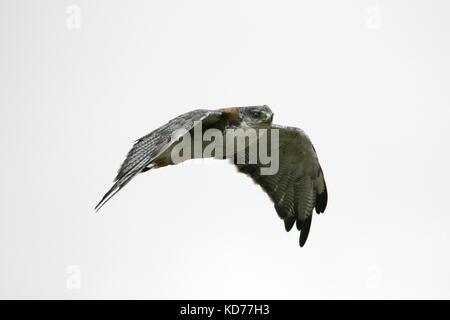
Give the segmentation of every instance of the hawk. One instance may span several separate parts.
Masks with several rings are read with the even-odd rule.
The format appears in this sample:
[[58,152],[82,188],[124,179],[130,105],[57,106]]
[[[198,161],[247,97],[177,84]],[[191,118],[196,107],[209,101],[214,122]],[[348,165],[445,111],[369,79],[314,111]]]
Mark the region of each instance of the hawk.
[[[276,128],[278,132],[278,171],[274,174],[267,175],[261,174],[263,165],[258,158],[257,162],[243,161],[237,161],[236,148],[221,157],[230,159],[238,171],[251,177],[255,183],[260,185],[274,203],[275,210],[283,221],[286,231],[290,231],[295,224],[300,233],[299,244],[302,248],[307,240],[311,224],[314,208],[317,214],[324,213],[327,203],[327,190],[322,169],[319,163],[316,152],[308,136],[299,128],[289,127],[272,124],[274,114],[267,105],[261,106],[236,107],[213,110],[200,109],[188,112],[171,120],[166,124],[137,140],[127,155],[114,180],[114,184],[95,207],[97,211],[112,197],[138,174],[151,170],[175,164],[171,156],[173,148],[182,140],[183,134],[177,136],[173,134],[180,131],[191,135],[200,123],[203,132],[209,129],[216,129],[225,136],[226,131],[232,129],[247,129],[251,128],[257,130],[265,129],[269,132]],[[250,142],[243,147],[248,151]],[[257,140],[261,140],[261,135],[257,135]],[[269,153],[273,152],[270,148],[269,143]]]

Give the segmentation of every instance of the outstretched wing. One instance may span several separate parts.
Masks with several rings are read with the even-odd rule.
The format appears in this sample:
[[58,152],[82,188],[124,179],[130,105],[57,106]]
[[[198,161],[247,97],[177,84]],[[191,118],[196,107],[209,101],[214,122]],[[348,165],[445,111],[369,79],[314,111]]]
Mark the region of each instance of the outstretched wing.
[[151,163],[160,155],[174,144],[176,140],[172,139],[172,133],[180,129],[191,130],[194,126],[195,122],[202,121],[202,125],[206,127],[218,121],[223,113],[219,111],[199,109],[181,115],[171,120],[166,124],[157,129],[145,136],[137,140],[130,151],[129,151],[125,160],[121,166],[115,179],[114,184],[108,192],[104,196],[95,208],[97,211],[135,176],[139,173],[148,170]]
[[[322,170],[319,163],[315,150],[310,140],[303,131],[297,128],[273,125],[271,129],[279,129],[279,169],[277,173],[273,175],[261,175],[261,164],[236,164],[239,171],[248,175],[253,179],[255,183],[259,184],[268,195],[274,203],[275,208],[278,214],[284,221],[286,231],[290,231],[295,223],[298,230],[301,230],[299,242],[300,246],[304,245],[307,239],[311,225],[313,208],[318,213],[324,212],[327,204],[327,190]],[[270,150],[271,142],[271,134],[268,134],[268,149]]]

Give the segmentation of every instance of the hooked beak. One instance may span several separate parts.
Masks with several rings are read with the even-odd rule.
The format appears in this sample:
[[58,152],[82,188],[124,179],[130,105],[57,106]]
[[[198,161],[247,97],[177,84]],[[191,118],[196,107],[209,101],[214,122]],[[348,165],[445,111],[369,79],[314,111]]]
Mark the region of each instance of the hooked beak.
[[273,114],[267,113],[266,114],[266,122],[270,124],[272,122],[273,118]]

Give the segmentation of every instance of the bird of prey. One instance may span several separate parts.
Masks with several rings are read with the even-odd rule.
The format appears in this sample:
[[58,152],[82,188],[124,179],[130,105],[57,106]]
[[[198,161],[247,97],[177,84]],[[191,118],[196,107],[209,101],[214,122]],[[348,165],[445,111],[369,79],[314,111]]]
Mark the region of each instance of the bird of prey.
[[[94,209],[99,210],[104,204],[138,174],[149,170],[175,164],[171,156],[172,149],[182,140],[180,136],[174,137],[174,132],[181,129],[187,134],[191,134],[200,123],[204,132],[209,129],[216,129],[225,136],[226,130],[232,129],[247,128],[272,130],[277,128],[278,134],[279,168],[275,174],[265,175],[260,173],[263,166],[259,160],[254,163],[247,161],[238,162],[233,154],[225,154],[221,157],[230,159],[240,173],[244,173],[251,177],[255,183],[260,185],[274,203],[274,207],[280,218],[284,220],[285,231],[290,231],[294,224],[300,232],[299,243],[301,247],[305,244],[309,233],[314,208],[317,214],[323,213],[326,207],[328,198],[324,175],[318,160],[316,152],[308,136],[299,128],[289,127],[272,124],[273,113],[267,105],[261,106],[236,107],[213,110],[200,109],[188,112],[173,119],[166,124],[137,140],[127,155],[118,172],[113,185]],[[247,151],[250,145],[245,145]],[[234,148],[232,153],[238,152]]]

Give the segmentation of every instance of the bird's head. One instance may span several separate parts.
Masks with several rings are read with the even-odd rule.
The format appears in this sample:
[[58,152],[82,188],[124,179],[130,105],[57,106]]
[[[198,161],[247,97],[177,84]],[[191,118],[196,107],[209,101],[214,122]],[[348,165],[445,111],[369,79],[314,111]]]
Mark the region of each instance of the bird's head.
[[270,126],[272,124],[273,116],[274,115],[271,109],[265,105],[260,106],[253,106],[243,107],[239,108],[239,115],[241,120],[245,122],[248,126],[257,128]]

